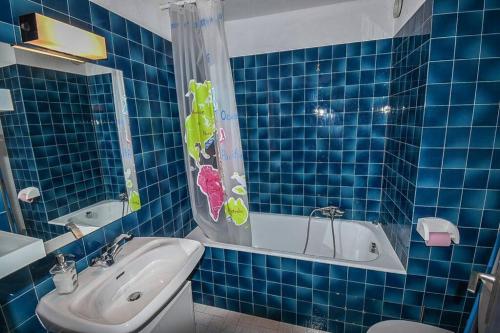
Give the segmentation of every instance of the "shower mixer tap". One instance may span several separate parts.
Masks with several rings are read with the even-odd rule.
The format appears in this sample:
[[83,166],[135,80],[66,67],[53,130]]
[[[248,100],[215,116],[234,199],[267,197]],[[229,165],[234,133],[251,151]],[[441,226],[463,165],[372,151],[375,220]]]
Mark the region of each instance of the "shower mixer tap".
[[344,212],[339,207],[335,206],[325,206],[327,207],[317,208],[312,211],[309,216],[307,228],[306,239],[305,245],[303,251],[303,255],[306,252],[309,241],[310,229],[311,219],[315,212],[320,212],[324,216],[330,218],[331,231],[332,235],[333,258],[335,258],[336,253],[335,244],[335,235],[333,221],[334,223],[335,218],[344,216]]
[[330,217],[341,217],[344,215],[344,211],[340,210],[339,207],[333,206],[329,206],[320,208],[319,209],[323,216]]
[[123,202],[127,202],[129,200],[128,193],[126,192],[122,192],[124,193],[120,193],[119,196],[119,201]]

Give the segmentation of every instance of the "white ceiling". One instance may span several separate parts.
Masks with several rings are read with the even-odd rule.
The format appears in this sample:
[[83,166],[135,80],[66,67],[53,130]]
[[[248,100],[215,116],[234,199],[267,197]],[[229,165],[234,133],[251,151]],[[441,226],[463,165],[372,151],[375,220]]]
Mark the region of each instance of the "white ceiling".
[[[336,3],[357,0],[223,0],[224,4],[224,12],[225,20],[228,21],[267,15],[296,10],[328,5]],[[177,0],[147,0],[158,5],[159,6],[179,1]]]
[[[309,47],[317,45],[327,45],[357,41],[392,37],[420,6],[425,0],[405,0],[401,17],[395,20],[391,17],[394,0],[224,0],[224,8],[230,56],[250,54],[252,50],[256,52],[268,52],[287,49]],[[160,10],[160,6],[179,1],[177,0],[90,0],[154,32],[171,41],[170,20],[167,10]]]
[[[170,40],[170,35],[168,10],[160,11],[160,6],[179,1],[177,0],[91,0],[91,1],[135,22],[164,37]],[[226,21],[230,21],[291,11],[321,6],[332,5],[332,4],[358,0],[224,0],[224,13]]]

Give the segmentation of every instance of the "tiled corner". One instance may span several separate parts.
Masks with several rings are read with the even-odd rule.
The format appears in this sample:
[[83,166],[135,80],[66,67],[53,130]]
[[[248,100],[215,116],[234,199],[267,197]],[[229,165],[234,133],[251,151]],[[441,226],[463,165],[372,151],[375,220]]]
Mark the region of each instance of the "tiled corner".
[[385,136],[386,113],[382,111],[388,105],[392,44],[391,39],[369,41],[238,57],[231,59],[246,170],[248,177],[250,206],[253,211],[300,215],[308,215],[313,208],[330,205],[341,206],[346,212],[346,218],[371,221],[379,218]]
[[[475,295],[467,293],[465,287],[472,270],[484,271],[498,232],[499,222],[499,181],[496,176],[500,165],[498,161],[498,119],[499,113],[498,96],[500,92],[500,72],[495,64],[500,57],[500,45],[496,42],[500,32],[500,3],[493,1],[450,1],[434,0],[431,32],[428,76],[417,179],[408,270],[423,271],[432,281],[447,280],[447,288],[444,296],[438,297],[432,293],[426,293],[422,304],[435,306],[442,299],[444,303],[439,323],[451,325],[458,322],[461,329],[471,310]],[[449,220],[459,227],[461,238],[460,244],[451,248],[425,247],[422,240],[415,231],[417,219],[426,216],[438,216]],[[430,316],[432,322],[436,321],[436,317]]]
[[393,40],[393,52],[391,72],[390,100],[386,133],[386,141],[383,174],[381,215],[384,230],[404,266],[407,265],[417,179],[425,102],[430,43],[430,29],[432,9],[432,1],[427,1],[401,29]]

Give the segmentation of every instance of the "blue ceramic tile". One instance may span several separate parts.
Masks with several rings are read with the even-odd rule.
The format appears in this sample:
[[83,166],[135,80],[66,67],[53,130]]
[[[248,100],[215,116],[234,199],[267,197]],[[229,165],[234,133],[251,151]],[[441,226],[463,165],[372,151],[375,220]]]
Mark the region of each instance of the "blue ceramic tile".
[[457,23],[457,16],[456,12],[451,14],[447,14],[435,15],[433,18],[433,37],[445,37],[452,36],[456,35]]
[[13,332],[20,333],[21,333],[44,332],[45,330],[42,326],[39,320],[36,316],[33,316],[16,328]]
[[479,11],[475,12],[471,12],[459,13],[458,15],[457,36],[472,35],[480,35],[482,31],[483,21],[483,13]]
[[456,12],[458,8],[458,1],[460,0],[452,0],[448,1],[433,1],[433,9],[434,13],[439,14],[443,13]]
[[68,4],[66,1],[48,0],[42,0],[42,5],[45,7],[47,7],[63,13],[68,13]]
[[108,11],[102,7],[93,3],[90,3],[90,7],[91,19],[93,25],[99,28],[107,30],[111,30],[110,24],[109,11]]
[[5,277],[0,280],[0,304],[4,305],[8,302],[23,294],[32,288],[33,285],[30,273],[28,268],[23,268]]
[[433,39],[431,43],[430,60],[448,60],[453,59],[453,56],[455,48],[455,43],[454,38],[449,37],[443,38]]
[[11,329],[15,328],[19,326],[28,319],[33,316],[38,301],[35,292],[33,288],[31,290],[22,295],[6,304],[2,308],[8,328]]
[[500,8],[500,2],[499,4],[498,0],[485,0],[485,9],[496,9]]
[[88,237],[84,238],[84,244],[86,252],[89,253],[93,252],[105,245],[105,240],[103,228],[98,230],[90,234],[89,235]]
[[78,19],[85,22],[90,22],[91,18],[90,17],[90,8],[89,3],[88,1],[74,0],[68,0],[69,12],[70,16]]
[[456,46],[455,59],[469,59],[478,58],[479,56],[481,45],[481,36],[466,36],[462,37],[456,37]]
[[11,0],[4,0],[0,1],[0,6],[4,9],[0,14],[0,21],[5,23],[12,24],[13,24],[12,16],[10,8],[11,8],[10,1]]
[[459,5],[459,11],[465,11],[480,10],[484,9],[484,0],[460,0],[458,1]]
[[14,34],[14,29],[12,25],[7,23],[1,22],[0,23],[0,39],[5,42],[7,43],[14,44],[16,41]]

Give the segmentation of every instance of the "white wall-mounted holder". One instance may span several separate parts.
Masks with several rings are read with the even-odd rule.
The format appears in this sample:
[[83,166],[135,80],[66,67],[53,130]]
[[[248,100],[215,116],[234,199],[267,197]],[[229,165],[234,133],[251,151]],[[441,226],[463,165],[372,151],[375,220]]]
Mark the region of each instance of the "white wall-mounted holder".
[[24,202],[32,203],[34,199],[40,196],[40,192],[38,188],[34,187],[27,187],[29,188],[22,189],[18,194],[18,199]]
[[456,244],[459,244],[460,240],[459,230],[456,226],[449,221],[441,218],[435,217],[429,217],[425,218],[419,218],[417,224],[417,231],[422,237],[425,241],[427,246],[447,246],[443,245],[433,244],[431,238],[433,238],[433,234],[440,234],[447,233],[451,241]]

